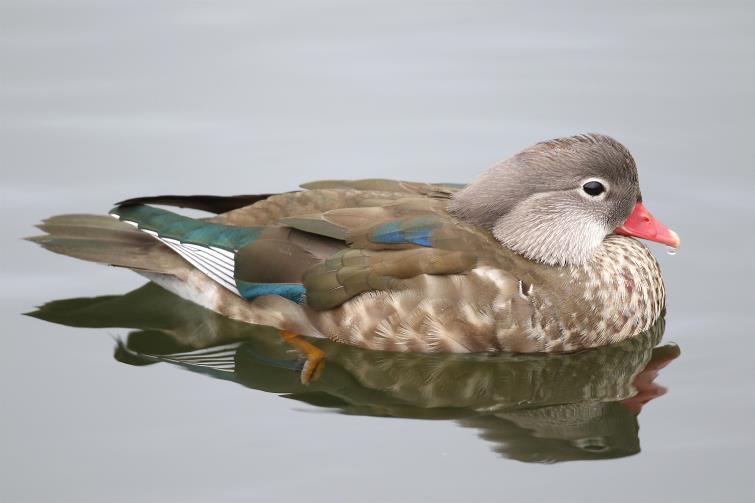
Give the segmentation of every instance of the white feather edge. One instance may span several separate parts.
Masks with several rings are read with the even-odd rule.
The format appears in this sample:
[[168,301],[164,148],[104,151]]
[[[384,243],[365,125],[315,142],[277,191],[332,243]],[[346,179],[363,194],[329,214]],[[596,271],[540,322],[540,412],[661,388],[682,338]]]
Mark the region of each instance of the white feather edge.
[[214,246],[207,247],[188,243],[183,243],[175,239],[162,237],[155,231],[140,228],[137,222],[121,219],[116,213],[110,213],[111,216],[144,232],[168,246],[200,271],[219,284],[236,295],[242,296],[236,286],[234,277],[235,265],[234,253]]
[[206,367],[228,372],[235,372],[235,359],[236,351],[240,344],[238,343],[232,343],[226,345],[207,348],[181,353],[175,353],[167,355],[161,355],[159,358],[172,363],[181,363],[186,365]]
[[224,345],[198,349],[185,352],[157,355],[136,352],[127,348],[128,351],[138,355],[142,355],[165,362],[179,365],[190,368],[197,367],[210,368],[219,371],[231,373],[235,372],[235,362],[236,352],[241,343],[235,342]]

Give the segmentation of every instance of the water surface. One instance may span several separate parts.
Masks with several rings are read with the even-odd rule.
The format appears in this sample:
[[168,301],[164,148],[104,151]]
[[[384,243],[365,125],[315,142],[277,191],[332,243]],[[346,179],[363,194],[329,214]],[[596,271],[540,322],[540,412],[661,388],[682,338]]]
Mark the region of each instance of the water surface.
[[[755,495],[754,272],[755,156],[755,15],[751,2],[518,2],[289,2],[272,6],[245,2],[109,2],[27,0],[0,4],[0,206],[3,215],[0,308],[3,323],[0,497],[3,501],[295,501],[421,501],[751,501]],[[151,287],[133,273],[52,255],[19,238],[36,233],[32,225],[48,215],[69,212],[103,212],[125,197],[163,193],[262,193],[289,190],[310,179],[383,177],[464,183],[490,164],[538,140],[587,131],[607,132],[625,143],[636,156],[646,206],[682,236],[683,248],[672,258],[656,247],[669,295],[665,325],[626,346],[553,359],[402,356],[392,358],[323,343],[330,356],[321,380],[306,388],[298,382],[296,359],[264,328],[230,325]],[[187,362],[186,352],[217,343],[225,371]]]

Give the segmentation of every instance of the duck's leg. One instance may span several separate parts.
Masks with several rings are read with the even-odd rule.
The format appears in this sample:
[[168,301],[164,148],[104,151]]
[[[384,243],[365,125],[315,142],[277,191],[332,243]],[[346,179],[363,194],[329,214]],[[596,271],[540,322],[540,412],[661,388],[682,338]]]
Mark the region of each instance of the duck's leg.
[[325,353],[321,350],[303,338],[297,333],[286,330],[281,330],[279,334],[283,341],[294,348],[306,358],[300,377],[302,384],[308,385],[313,380],[317,380],[321,375],[325,366]]

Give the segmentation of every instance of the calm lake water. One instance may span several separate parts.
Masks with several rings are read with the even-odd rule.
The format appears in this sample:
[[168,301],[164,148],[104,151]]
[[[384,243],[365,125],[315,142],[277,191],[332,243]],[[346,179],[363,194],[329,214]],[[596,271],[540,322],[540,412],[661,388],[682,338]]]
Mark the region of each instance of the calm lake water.
[[[426,2],[225,2],[5,1],[0,4],[0,207],[2,211],[1,320],[0,500],[9,502],[462,501],[752,501],[755,496],[755,232],[755,11],[752,2]],[[495,162],[539,140],[587,131],[604,132],[627,144],[637,160],[646,206],[682,236],[682,250],[672,258],[655,246],[669,292],[665,324],[625,345],[561,357],[436,357],[369,353],[323,342],[329,362],[321,379],[307,388],[298,383],[295,360],[268,329],[227,322],[147,284],[136,274],[51,254],[20,238],[37,233],[33,225],[49,215],[71,212],[103,213],[125,197],[166,193],[261,193],[290,190],[312,179],[381,177],[464,183]],[[181,354],[190,348],[222,345],[202,359]],[[220,361],[221,371],[201,365]]]

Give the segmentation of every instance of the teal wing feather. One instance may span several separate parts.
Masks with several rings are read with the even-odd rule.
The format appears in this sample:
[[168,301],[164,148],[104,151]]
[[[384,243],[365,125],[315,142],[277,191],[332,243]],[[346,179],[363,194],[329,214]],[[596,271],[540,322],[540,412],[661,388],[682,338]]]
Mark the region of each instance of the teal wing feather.
[[371,242],[377,244],[412,244],[425,247],[433,247],[432,238],[433,234],[442,224],[440,219],[430,216],[423,216],[391,221],[386,223],[380,224],[374,227],[367,233],[367,239]]
[[183,243],[189,243],[202,246],[210,246],[219,248],[229,251],[235,251],[257,239],[265,227],[239,227],[206,222],[177,214],[169,211],[145,205],[129,205],[117,207],[110,211],[111,215],[117,216],[123,222],[136,224],[140,230],[155,232],[162,238],[177,240]]

